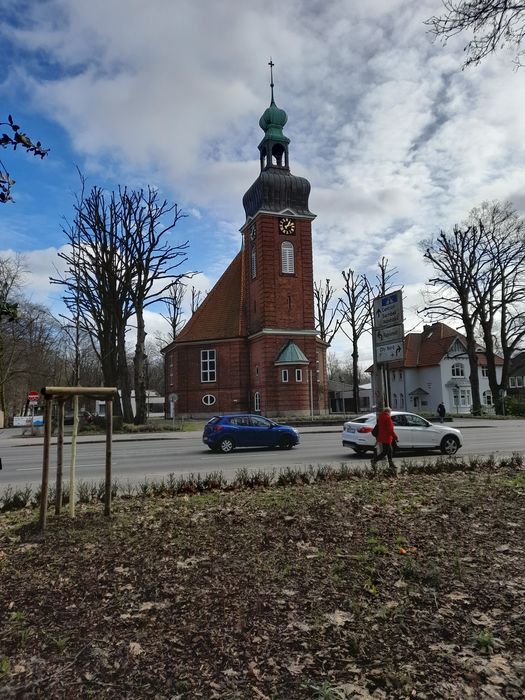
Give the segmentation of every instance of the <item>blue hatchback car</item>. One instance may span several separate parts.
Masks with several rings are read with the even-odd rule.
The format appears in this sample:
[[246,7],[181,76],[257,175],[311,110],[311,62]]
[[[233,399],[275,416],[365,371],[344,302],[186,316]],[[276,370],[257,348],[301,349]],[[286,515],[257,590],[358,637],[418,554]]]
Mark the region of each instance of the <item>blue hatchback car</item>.
[[215,416],[205,425],[202,441],[213,451],[220,451],[227,454],[237,447],[278,447],[282,449],[290,449],[299,443],[299,432],[292,427],[279,424],[263,416],[250,414],[228,414],[221,416]]

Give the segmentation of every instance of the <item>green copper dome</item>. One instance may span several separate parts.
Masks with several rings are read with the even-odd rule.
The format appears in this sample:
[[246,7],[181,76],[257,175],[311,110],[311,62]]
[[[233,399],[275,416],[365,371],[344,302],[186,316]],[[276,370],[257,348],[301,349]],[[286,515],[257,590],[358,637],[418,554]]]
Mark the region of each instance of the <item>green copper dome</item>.
[[279,142],[289,144],[289,139],[283,134],[282,130],[288,119],[287,115],[285,111],[277,107],[272,97],[271,105],[265,110],[259,121],[260,128],[266,133],[262,141],[268,141]]

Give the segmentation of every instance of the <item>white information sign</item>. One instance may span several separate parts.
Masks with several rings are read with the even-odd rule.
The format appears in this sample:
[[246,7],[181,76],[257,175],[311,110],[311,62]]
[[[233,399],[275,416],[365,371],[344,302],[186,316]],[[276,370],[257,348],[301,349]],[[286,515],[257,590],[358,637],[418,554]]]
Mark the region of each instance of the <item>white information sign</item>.
[[401,341],[376,346],[376,354],[377,362],[380,363],[390,362],[403,359],[403,342]]
[[391,343],[395,341],[402,341],[404,336],[404,332],[403,325],[396,325],[392,326],[388,326],[384,328],[375,328],[375,339],[376,345],[388,343]]

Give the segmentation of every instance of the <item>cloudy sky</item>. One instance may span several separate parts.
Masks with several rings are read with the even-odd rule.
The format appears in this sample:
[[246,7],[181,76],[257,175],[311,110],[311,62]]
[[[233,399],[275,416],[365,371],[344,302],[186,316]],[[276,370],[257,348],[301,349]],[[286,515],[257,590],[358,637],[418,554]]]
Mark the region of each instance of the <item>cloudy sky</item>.
[[[191,242],[186,269],[202,271],[194,284],[209,290],[239,248],[244,214],[241,197],[259,173],[258,146],[262,133],[257,122],[270,100],[268,60],[275,61],[275,102],[287,112],[291,172],[307,177],[312,185],[310,209],[318,215],[314,223],[314,273],[317,280],[328,278],[339,288],[342,269],[350,268],[374,278],[382,255],[398,270],[394,283],[405,290],[406,330],[416,327],[419,292],[430,274],[416,243],[464,219],[471,208],[485,200],[510,199],[521,212],[525,209],[524,71],[513,71],[510,54],[495,55],[476,68],[461,71],[464,36],[443,47],[434,43],[422,21],[441,10],[441,0],[222,0],[37,0],[13,2],[0,0],[1,120],[11,112],[26,132],[52,149],[44,161],[6,150],[0,154],[15,181],[15,202],[0,209],[0,255],[24,252],[29,273],[27,288],[34,300],[58,307],[60,291],[47,283],[65,239],[62,227],[73,215],[74,195],[79,191],[78,166],[91,186],[157,186],[166,199],[177,203],[189,215],[177,225],[174,242]],[[342,354],[347,347],[343,336],[333,346]],[[160,327],[159,318],[149,317],[151,332]],[[365,363],[371,356],[371,342],[362,350]]]

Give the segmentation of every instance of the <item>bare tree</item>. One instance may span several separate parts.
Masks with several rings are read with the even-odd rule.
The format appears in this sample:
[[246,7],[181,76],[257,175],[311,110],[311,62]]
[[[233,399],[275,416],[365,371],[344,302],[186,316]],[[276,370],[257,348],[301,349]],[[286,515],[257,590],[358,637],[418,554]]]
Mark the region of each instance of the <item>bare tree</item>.
[[[28,135],[20,131],[20,127],[14,121],[10,114],[7,122],[0,122],[0,126],[6,126],[10,129],[11,133],[3,133],[0,139],[0,146],[5,149],[10,148],[14,150],[19,146],[27,152],[44,159],[50,149],[44,149],[39,141],[33,143]],[[5,203],[9,201],[13,201],[11,194],[11,189],[15,182],[10,176],[2,161],[0,159],[0,203]]]
[[331,284],[329,279],[325,279],[324,288],[321,281],[318,283],[314,281],[314,294],[316,325],[320,338],[329,345],[337,333],[341,325],[342,321],[339,312],[340,301],[338,300],[335,305],[331,303],[334,296],[335,291]]
[[379,271],[376,275],[376,284],[373,290],[374,296],[385,296],[391,289],[392,280],[398,273],[397,267],[389,269],[389,259],[383,256],[377,264]]
[[449,39],[467,30],[471,31],[473,35],[464,48],[466,55],[464,67],[479,64],[482,59],[504,47],[512,47],[515,52],[515,62],[519,67],[523,53],[522,44],[525,34],[525,3],[518,0],[443,0],[443,14],[429,18],[425,23],[430,27],[430,32],[444,43]]
[[76,199],[74,224],[64,231],[70,247],[58,255],[66,264],[66,274],[53,278],[50,282],[64,286],[64,302],[74,318],[79,312],[81,329],[88,333],[100,362],[105,386],[118,386],[121,392],[122,406],[116,403],[116,414],[122,414],[126,422],[132,422],[131,387],[126,352],[126,335],[128,322],[133,313],[133,303],[129,291],[129,272],[134,262],[127,247],[123,245],[122,208],[119,196],[113,192],[107,197],[100,187],[93,187],[88,197]]
[[473,297],[473,279],[482,272],[483,263],[480,255],[483,243],[479,231],[476,227],[468,226],[463,229],[456,225],[450,235],[443,231],[434,239],[423,241],[421,245],[424,251],[424,258],[431,263],[437,275],[429,280],[428,285],[435,290],[421,313],[433,320],[448,319],[452,317],[459,319],[465,331],[468,359],[470,372],[469,377],[472,394],[473,413],[478,416],[481,412],[481,405],[479,385],[476,328],[479,317]]
[[186,260],[187,241],[176,246],[169,244],[166,238],[183,215],[175,204],[169,205],[167,201],[159,201],[158,192],[149,186],[148,190],[130,191],[120,190],[120,200],[122,207],[123,248],[125,252],[125,258],[131,262],[127,272],[126,280],[127,292],[132,303],[136,324],[136,342],[134,358],[135,416],[135,424],[146,423],[145,349],[146,335],[144,316],[145,309],[158,302],[164,301],[174,283],[195,273],[175,274],[175,270]]
[[163,338],[163,341],[170,343],[175,340],[181,328],[184,324],[183,311],[183,302],[187,291],[187,287],[181,279],[177,279],[168,289],[164,302],[166,310],[166,314],[161,314],[164,319],[170,324],[170,332],[167,339]]
[[361,338],[365,332],[370,331],[372,300],[372,292],[370,284],[365,275],[359,275],[351,269],[341,271],[344,280],[343,295],[339,300],[339,304],[341,311],[342,321],[341,330],[351,342],[354,411],[359,409],[360,402],[359,393],[359,353],[358,346]]
[[197,290],[193,285],[191,288],[191,312],[193,315],[201,303],[202,299],[202,290]]
[[[489,384],[497,413],[503,413],[503,391],[507,385],[511,357],[520,346],[525,336],[525,220],[520,217],[510,202],[503,204],[496,201],[490,203],[486,202],[471,211],[468,221],[478,230],[482,245],[479,253],[482,263],[478,274],[472,279],[472,293],[483,335]],[[501,353],[503,361],[501,380],[497,380],[497,352]]]

